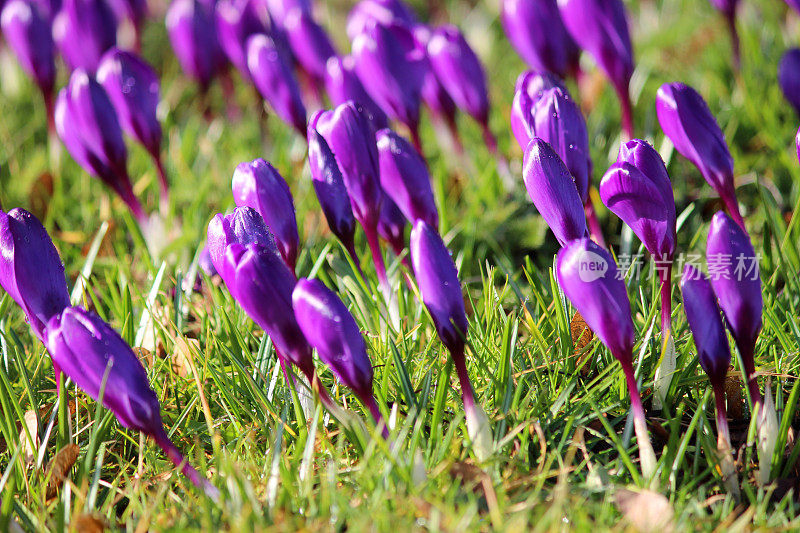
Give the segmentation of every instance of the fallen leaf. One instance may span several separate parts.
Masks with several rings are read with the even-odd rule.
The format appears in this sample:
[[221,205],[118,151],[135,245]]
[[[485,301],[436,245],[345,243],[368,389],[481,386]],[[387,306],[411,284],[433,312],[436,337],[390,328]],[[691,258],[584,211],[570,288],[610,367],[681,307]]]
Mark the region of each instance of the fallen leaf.
[[[21,453],[26,463],[31,464],[35,459],[40,442],[38,431],[39,431],[37,413],[32,410],[27,410],[24,415],[24,421],[25,427],[20,431],[19,440],[21,448]],[[31,441],[33,438],[33,444]]]
[[79,447],[75,444],[70,444],[58,451],[58,452],[49,463],[46,470],[49,477],[46,496],[49,499],[55,497],[66,479],[70,470],[75,463],[79,453]]
[[725,388],[727,403],[727,411],[728,417],[734,420],[742,420],[744,417],[743,384],[739,374],[731,365],[725,379]]
[[182,337],[177,337],[171,359],[173,371],[180,376],[185,378],[192,375],[192,365],[191,363],[194,358],[194,353],[201,353],[200,344],[197,339],[186,339]]
[[637,492],[626,489],[618,489],[615,494],[616,505],[633,528],[642,532],[658,531],[660,533],[669,533],[674,531],[674,512],[668,499],[661,494],[648,490]]
[[82,514],[72,521],[70,525],[70,530],[79,533],[102,533],[108,529],[108,522],[102,517],[89,514]]
[[593,339],[594,335],[580,314],[576,312],[572,317],[570,324],[571,336],[574,349],[574,354],[576,357],[576,366],[580,368],[581,375],[585,376],[589,374],[590,370],[590,365],[584,364],[587,356],[586,354],[582,353]]
[[133,350],[134,353],[142,364],[144,366],[147,368],[152,368],[154,361],[153,355],[151,351],[145,348],[141,347],[134,347]]

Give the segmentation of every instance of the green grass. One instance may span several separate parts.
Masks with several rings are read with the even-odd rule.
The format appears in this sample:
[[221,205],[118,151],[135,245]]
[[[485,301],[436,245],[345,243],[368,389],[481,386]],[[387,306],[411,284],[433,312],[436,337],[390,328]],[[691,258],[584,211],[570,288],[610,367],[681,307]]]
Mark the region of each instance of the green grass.
[[[515,77],[524,67],[504,39],[492,2],[449,1],[433,4],[414,2],[420,14],[460,24],[487,64],[493,103],[492,124],[520,186],[506,194],[476,126],[462,117],[468,164],[441,149],[427,119],[422,132],[440,210],[442,232],[459,264],[470,316],[468,365],[478,397],[492,420],[497,453],[478,469],[471,455],[457,385],[428,314],[396,276],[404,320],[399,331],[385,330],[366,243],[359,246],[367,280],[357,279],[341,248],[326,230],[304,161],[304,144],[274,118],[262,138],[251,89],[239,83],[237,99],[245,118],[235,123],[225,121],[221,91],[211,91],[217,118],[208,124],[202,117],[196,88],[181,75],[159,20],[147,26],[143,53],[162,75],[166,167],[174,187],[165,226],[171,241],[160,257],[151,257],[124,205],[62,152],[60,162],[50,163],[43,107],[31,83],[14,69],[3,68],[0,107],[0,193],[4,208],[23,206],[41,217],[63,256],[71,290],[82,271],[89,276],[76,298],[115,326],[132,345],[157,346],[147,367],[169,434],[201,472],[209,472],[222,494],[220,505],[213,504],[179,476],[154,444],[119,426],[110,413],[71,387],[74,410],[52,413],[57,397],[48,356],[8,296],[0,302],[0,530],[12,519],[26,530],[60,530],[88,512],[124,529],[181,530],[488,530],[620,528],[622,515],[614,500],[623,489],[640,483],[635,442],[625,430],[629,401],[620,367],[597,341],[589,345],[585,374],[578,371],[569,329],[570,308],[557,289],[551,268],[556,245],[521,187],[519,151],[507,124]],[[763,253],[764,326],[757,348],[757,368],[772,381],[784,444],[794,439],[800,345],[800,171],[792,142],[799,122],[777,87],[776,65],[784,49],[800,42],[800,20],[779,0],[742,3],[743,71],[732,73],[725,25],[706,1],[695,0],[627,2],[631,10],[637,66],[633,84],[637,134],[652,141],[666,155],[679,213],[687,213],[679,238],[679,251],[702,253],[710,216],[721,206],[696,169],[666,146],[655,115],[655,91],[662,82],[683,80],[702,92],[725,132],[736,162],[738,193],[757,250]],[[236,163],[258,157],[268,158],[289,181],[296,201],[303,247],[298,270],[337,288],[364,331],[375,372],[375,393],[385,416],[395,422],[389,444],[376,438],[364,410],[322,365],[318,367],[323,381],[351,414],[338,421],[317,407],[307,419],[276,369],[277,360],[269,341],[222,288],[207,282],[203,295],[172,290],[192,269],[210,217],[233,207],[229,181]],[[798,448],[788,445],[774,459],[778,484],[761,491],[751,483],[756,459],[754,447],[743,446],[743,505],[727,500],[714,469],[715,427],[709,382],[699,369],[677,290],[673,292],[678,371],[665,415],[650,414],[659,466],[658,491],[668,498],[679,530],[711,530],[717,527],[794,529],[800,526],[796,493]],[[637,334],[636,361],[647,405],[659,351],[657,286],[653,280],[629,286]],[[25,463],[20,432],[25,411],[38,412],[40,436],[55,422],[42,457],[44,465],[69,440],[81,450],[68,482],[54,498],[46,497],[47,473],[41,465]],[[595,184],[616,154],[619,141],[618,108],[609,86],[602,86],[588,115]],[[130,171],[149,210],[157,207],[156,174],[144,150],[131,144]],[[597,202],[606,237],[617,253],[639,246],[623,235],[621,223]],[[342,47],[345,1],[322,7],[324,19]],[[747,437],[749,413],[731,423],[735,440]],[[93,240],[98,244],[95,261],[89,252]]]

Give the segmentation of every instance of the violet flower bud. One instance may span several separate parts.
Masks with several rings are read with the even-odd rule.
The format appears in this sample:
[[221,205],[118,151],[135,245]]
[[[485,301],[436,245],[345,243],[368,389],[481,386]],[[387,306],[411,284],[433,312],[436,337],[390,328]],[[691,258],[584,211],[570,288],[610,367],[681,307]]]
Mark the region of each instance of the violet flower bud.
[[554,150],[566,165],[573,177],[582,202],[585,204],[588,200],[591,164],[586,123],[580,109],[567,93],[556,87],[545,91],[533,107],[532,128],[533,134],[551,145]]
[[269,15],[264,4],[258,0],[219,0],[216,4],[215,13],[217,36],[220,46],[234,66],[246,80],[250,80],[250,70],[248,66],[248,40],[252,35],[261,34],[270,34]]
[[388,127],[389,123],[387,116],[369,95],[355,72],[354,62],[352,56],[331,57],[326,64],[325,87],[331,101],[336,107],[348,101],[352,101],[361,106],[369,116],[374,128],[379,129]]
[[389,244],[394,252],[399,256],[405,247],[405,231],[407,224],[407,219],[392,199],[385,192],[381,204],[381,211],[378,223],[378,234],[382,238]]
[[247,61],[251,79],[263,98],[267,101],[278,116],[285,122],[293,126],[301,135],[305,135],[306,125],[306,110],[301,98],[299,85],[289,65],[285,61],[273,39],[264,34],[257,34],[250,37],[247,42]]
[[275,24],[285,28],[287,17],[295,10],[305,14],[312,14],[312,0],[266,0],[266,6],[271,17]]
[[794,48],[785,52],[780,61],[778,72],[778,81],[785,98],[793,107],[798,115],[800,115],[800,49]]
[[[456,104],[431,68],[427,68],[420,94],[422,100],[431,112],[433,117],[444,121],[453,136],[458,151],[463,151],[458,134],[456,120]],[[425,24],[414,24],[413,29],[413,34],[418,46],[427,53],[427,47],[433,31]]]
[[369,94],[388,115],[406,125],[413,134],[418,149],[420,145],[418,135],[420,98],[428,64],[426,54],[417,44],[410,29],[395,23],[385,25],[372,22],[353,40],[352,51],[356,71],[361,81]]
[[735,192],[733,160],[721,130],[703,98],[693,88],[681,83],[663,84],[658,90],[656,104],[657,115],[662,129],[678,151],[698,168],[705,179],[720,196],[731,216],[744,228],[744,223],[740,214]]
[[551,72],[563,78],[576,73],[578,66],[580,50],[564,27],[556,0],[502,0],[501,11],[501,20],[507,37],[519,55],[535,70]]
[[15,208],[7,213],[0,211],[0,284],[16,303],[22,308],[31,327],[38,338],[44,342],[46,341],[45,327],[51,318],[59,313],[70,304],[63,265],[56,249],[45,229],[34,215],[23,209]]
[[208,277],[212,277],[219,274],[218,273],[214,264],[211,257],[208,246],[204,245],[201,250],[198,259],[198,266]]
[[260,158],[250,162],[240,163],[236,168],[232,180],[233,195],[237,206],[248,206],[258,211],[274,237],[283,260],[291,270],[295,271],[299,244],[299,238],[293,198],[289,186],[277,170],[268,162]]
[[134,194],[127,170],[127,152],[116,113],[103,87],[93,79],[82,69],[76,69],[71,76],[68,85],[59,92],[55,108],[55,124],[57,133],[74,159],[90,174],[100,179],[113,189],[129,207],[140,223],[144,223],[145,215],[138,200]]
[[320,358],[346,386],[352,389],[369,410],[378,423],[382,418],[373,396],[373,369],[367,353],[363,337],[354,318],[340,298],[319,280],[300,279],[294,289],[292,296],[294,315],[301,330],[311,346],[315,348]]
[[632,115],[629,91],[629,83],[634,70],[633,53],[624,4],[621,0],[558,0],[562,19],[567,30],[580,47],[590,53],[614,86],[622,105],[622,126],[629,138],[633,137]]
[[731,353],[716,297],[706,276],[692,265],[686,265],[681,281],[681,289],[684,307],[690,329],[693,335],[701,366],[715,386],[724,385],[724,380],[731,361]]
[[329,228],[343,244],[350,254],[357,266],[358,260],[354,247],[355,220],[346,187],[333,153],[322,135],[310,125],[308,131],[308,161],[316,194]]
[[533,135],[533,110],[535,105],[548,89],[558,88],[569,97],[569,91],[560,79],[555,75],[545,72],[537,72],[529,70],[520,74],[516,81],[510,120],[512,132],[520,147],[524,152]]
[[735,341],[743,360],[746,380],[754,403],[762,400],[755,376],[755,365],[754,360],[755,346],[762,324],[763,300],[761,290],[761,281],[758,262],[759,257],[754,250],[747,233],[723,212],[717,212],[712,219],[708,234],[706,251],[711,283],[729,328]]
[[193,484],[204,490],[208,496],[217,499],[218,491],[189,464],[168,437],[163,425],[158,398],[149,385],[147,373],[134,353],[117,332],[97,316],[79,307],[68,307],[50,320],[47,326],[47,346],[54,363],[83,390],[96,401],[100,398],[102,388],[102,405],[113,412],[123,427],[148,434]]
[[233,213],[227,215],[217,214],[208,225],[207,238],[207,249],[213,265],[233,294],[233,272],[227,269],[225,261],[225,255],[228,247],[234,244],[245,245],[254,244],[271,251],[274,255],[279,256],[279,252],[275,243],[274,237],[265,224],[260,214],[253,208],[245,206],[234,209]]
[[336,56],[336,51],[329,37],[323,28],[315,22],[310,12],[296,7],[289,12],[281,24],[286,36],[294,57],[299,65],[316,81],[321,81],[325,79],[327,61],[332,57]]
[[49,120],[52,120],[53,92],[55,84],[56,72],[54,54],[54,44],[49,19],[40,7],[38,3],[32,0],[11,0],[3,7],[0,17],[0,27],[5,40],[16,56],[23,70],[32,77],[45,98]]
[[166,25],[173,50],[183,70],[199,84],[202,92],[206,92],[213,78],[222,71],[227,63],[227,58],[218,41],[213,0],[174,0],[170,3],[166,16]]
[[549,144],[536,136],[530,142],[525,152],[523,167],[523,178],[531,200],[562,246],[570,241],[584,237],[587,233],[586,223],[583,205],[574,181],[567,168]]
[[63,7],[53,21],[53,37],[62,55],[70,68],[75,69],[82,68],[89,72],[94,73],[103,54],[109,49],[116,45],[117,22],[113,12],[105,0],[64,0]]
[[383,129],[376,134],[380,169],[380,179],[381,185],[386,194],[396,205],[409,221],[423,220],[434,228],[438,227],[439,217],[431,185],[431,178],[424,160],[408,141],[390,129]]
[[352,8],[347,20],[346,33],[351,42],[373,21],[385,25],[393,23],[399,23],[403,25],[413,25],[417,23],[417,18],[409,6],[402,0],[361,0]]

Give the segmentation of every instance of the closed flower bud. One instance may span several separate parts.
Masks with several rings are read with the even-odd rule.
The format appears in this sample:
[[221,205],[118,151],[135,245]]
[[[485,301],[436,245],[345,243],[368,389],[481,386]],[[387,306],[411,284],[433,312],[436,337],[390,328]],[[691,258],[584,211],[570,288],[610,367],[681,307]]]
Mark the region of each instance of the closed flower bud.
[[400,255],[405,247],[405,232],[407,220],[394,201],[384,193],[381,205],[381,211],[378,223],[378,233],[391,247],[396,254]]
[[295,10],[305,14],[310,14],[313,8],[311,0],[266,0],[267,9],[273,21],[278,25],[282,27],[286,27],[286,19]]
[[46,100],[48,107],[48,112],[52,113],[52,94],[54,89],[56,73],[54,55],[54,44],[48,16],[42,10],[39,4],[32,0],[11,0],[3,7],[0,17],[0,26],[5,40],[13,51],[25,72],[33,78]]
[[216,4],[215,13],[217,38],[222,49],[230,61],[245,79],[250,80],[250,71],[248,67],[248,39],[253,35],[270,33],[269,15],[264,4],[258,0],[219,0]]
[[523,178],[531,200],[562,246],[570,241],[584,237],[587,233],[586,221],[582,202],[572,177],[564,164],[549,144],[537,137],[531,140],[525,152],[523,167]]
[[794,48],[785,52],[780,61],[778,72],[778,79],[780,86],[785,98],[793,107],[798,115],[800,115],[800,49]]
[[233,280],[233,274],[226,269],[225,256],[227,248],[233,244],[245,245],[250,244],[256,244],[271,251],[275,256],[279,254],[274,238],[268,229],[259,213],[251,207],[245,206],[236,208],[233,213],[227,215],[217,214],[209,224],[207,234],[207,247],[210,258],[216,270],[230,288],[229,280]]
[[116,45],[117,22],[113,12],[105,0],[64,0],[61,10],[53,22],[53,33],[54,39],[62,55],[70,68],[74,70],[80,68],[93,74],[97,68],[101,58],[106,51]]
[[336,107],[348,101],[352,101],[361,106],[368,115],[375,129],[381,129],[389,126],[388,118],[384,112],[369,95],[355,72],[354,60],[351,56],[331,57],[326,64],[325,87],[331,101]]
[[545,72],[525,71],[518,76],[515,87],[515,92],[512,104],[511,117],[511,129],[520,147],[524,151],[533,136],[533,111],[535,105],[548,89],[559,88],[563,94],[569,96],[569,91],[563,83],[557,76]]
[[[438,79],[432,68],[427,68],[420,94],[422,100],[431,112],[434,117],[441,118],[450,129],[457,141],[456,108],[456,104],[440,81]],[[412,31],[418,46],[425,51],[427,56],[427,46],[432,34],[432,29],[423,24],[415,24]]]
[[412,25],[417,22],[417,18],[407,4],[402,0],[361,0],[352,8],[347,20],[346,31],[348,38],[352,41],[373,21],[383,24],[390,24],[394,22],[407,25]]
[[289,11],[282,23],[282,27],[286,35],[294,57],[300,66],[311,76],[316,80],[321,81],[325,78],[327,61],[336,55],[336,51],[329,37],[323,28],[315,22],[309,11],[295,7]]
[[202,91],[207,91],[210,84],[214,77],[224,69],[227,63],[227,59],[218,41],[213,0],[173,0],[167,10],[166,25],[170,41],[174,52],[184,72],[194,79],[200,86]]
[[257,159],[248,163],[242,163],[237,166],[232,179],[233,196],[237,206],[248,206],[258,211],[274,237],[281,255],[289,268],[294,271],[298,254],[299,240],[293,197],[286,181],[272,165],[263,159]]

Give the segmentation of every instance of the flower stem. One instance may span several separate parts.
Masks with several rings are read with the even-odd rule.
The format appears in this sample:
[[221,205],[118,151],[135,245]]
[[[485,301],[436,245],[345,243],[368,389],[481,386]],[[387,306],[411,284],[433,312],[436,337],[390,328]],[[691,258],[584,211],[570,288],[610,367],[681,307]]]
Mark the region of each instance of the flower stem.
[[739,71],[741,67],[741,62],[740,41],[738,31],[736,27],[736,8],[725,14],[727,24],[730,35],[732,47],[732,55],[734,70]]
[[740,212],[737,199],[734,190],[729,193],[720,196],[728,213],[746,234],[747,230],[743,218]]
[[157,444],[164,452],[176,467],[180,469],[185,476],[197,487],[204,491],[207,496],[216,502],[219,500],[219,491],[207,480],[199,474],[195,468],[190,465],[182,454],[174,444],[168,437],[163,427],[160,427],[152,436]]
[[585,214],[591,237],[596,243],[603,247],[606,247],[602,231],[602,229],[590,198],[587,198],[584,208]]
[[390,296],[391,291],[389,286],[385,264],[380,246],[377,230],[377,224],[374,223],[370,224],[363,224],[369,248],[371,252],[379,283],[380,288],[387,298]]
[[160,153],[156,150],[151,153],[151,155],[157,170],[161,195],[160,202],[160,206],[163,214],[167,214],[169,203],[169,185],[164,165]]
[[624,372],[631,400],[631,408],[633,415],[634,430],[636,434],[643,477],[648,482],[653,479],[656,469],[657,464],[655,454],[648,433],[645,413],[642,405],[638,386],[630,357],[625,358],[619,358]]
[[743,365],[743,376],[747,384],[751,402],[751,407],[754,414],[757,413],[757,405],[763,405],[763,398],[758,384],[755,367],[754,357],[751,348],[742,345],[738,343],[736,344],[741,356]]
[[625,87],[617,90],[618,98],[620,102],[621,116],[621,126],[624,137],[623,141],[634,139],[633,108],[629,93],[629,85],[625,83]]
[[713,392],[715,397],[716,417],[718,435],[717,452],[720,463],[720,471],[722,475],[723,483],[730,494],[737,503],[740,499],[740,490],[735,466],[732,455],[733,453],[727,419],[724,383],[724,379],[712,382]]
[[384,419],[376,402],[373,396],[369,395],[364,395],[361,400],[365,405],[374,419],[376,426],[382,429],[381,433],[384,439],[389,439],[388,425]]

